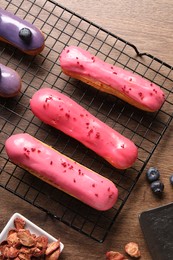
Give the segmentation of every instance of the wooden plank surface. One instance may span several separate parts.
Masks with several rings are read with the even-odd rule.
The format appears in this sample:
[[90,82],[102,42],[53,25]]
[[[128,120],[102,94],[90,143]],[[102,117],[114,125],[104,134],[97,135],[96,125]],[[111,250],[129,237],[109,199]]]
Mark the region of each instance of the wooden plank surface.
[[[60,236],[65,246],[64,252],[59,259],[81,260],[84,259],[94,260],[99,259],[105,259],[105,253],[110,250],[118,251],[123,253],[125,244],[129,242],[133,241],[138,243],[141,251],[141,260],[151,260],[139,223],[138,216],[142,211],[171,202],[173,197],[173,190],[169,182],[169,176],[173,173],[172,152],[173,154],[172,129],[172,124],[170,126],[152,157],[147,167],[151,166],[155,166],[160,170],[165,187],[164,195],[162,199],[153,196],[145,177],[145,171],[142,175],[117,220],[111,230],[104,243],[98,243],[59,222],[55,221],[39,210],[0,187],[0,230],[2,229],[9,218],[16,211],[28,216],[36,223],[54,236]],[[75,0],[66,1],[64,0],[59,0],[58,3],[64,6],[97,24],[109,31],[136,45],[139,51],[150,53],[155,56],[171,65],[173,64],[173,35],[172,31],[173,9],[172,1],[168,0],[143,1],[133,0],[110,1],[96,0],[79,1]]]

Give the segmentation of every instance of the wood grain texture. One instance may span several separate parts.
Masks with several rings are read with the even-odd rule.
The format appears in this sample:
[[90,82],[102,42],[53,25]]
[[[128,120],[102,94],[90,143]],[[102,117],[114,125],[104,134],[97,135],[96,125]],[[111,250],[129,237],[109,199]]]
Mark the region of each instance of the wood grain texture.
[[[16,210],[25,215],[30,216],[30,219],[41,227],[45,229],[54,236],[60,236],[65,246],[64,252],[59,259],[81,260],[86,259],[92,260],[101,259],[105,259],[105,253],[110,250],[118,251],[123,253],[125,244],[131,241],[138,242],[141,252],[141,260],[151,260],[139,223],[139,215],[142,211],[162,205],[171,202],[173,197],[173,190],[169,182],[169,177],[173,172],[172,154],[173,150],[172,134],[173,126],[171,124],[148,164],[147,169],[151,166],[155,166],[161,171],[161,178],[165,185],[165,190],[163,198],[158,198],[153,195],[146,180],[144,171],[121,213],[118,217],[105,241],[101,244],[90,239],[59,222],[52,219],[31,205],[1,188],[0,191],[0,230],[2,229],[9,218]],[[173,11],[172,1],[168,0],[157,0],[153,1],[147,0],[143,1],[135,0],[126,0],[116,1],[94,0],[81,1],[75,0],[57,0],[58,3],[64,6],[97,24],[116,35],[136,45],[139,51],[150,53],[155,56],[171,65],[173,64],[173,35],[172,31]]]

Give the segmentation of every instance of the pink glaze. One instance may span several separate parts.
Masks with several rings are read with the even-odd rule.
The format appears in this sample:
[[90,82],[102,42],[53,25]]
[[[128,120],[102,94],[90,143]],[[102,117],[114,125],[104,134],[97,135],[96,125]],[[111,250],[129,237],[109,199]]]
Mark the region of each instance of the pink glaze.
[[43,88],[35,93],[30,101],[31,110],[37,117],[45,123],[50,125],[60,130],[66,134],[76,139],[89,148],[105,159],[114,166],[118,168],[123,169],[130,167],[134,163],[137,158],[137,154],[138,152],[137,148],[132,141],[126,138],[92,115],[86,110],[70,98],[59,92],[55,90],[48,88]]
[[5,147],[8,155],[11,160],[18,165],[22,166],[29,171],[36,174],[40,178],[50,183],[60,189],[80,200],[90,206],[98,210],[104,211],[110,209],[116,203],[118,196],[118,191],[113,182],[102,176],[68,158],[30,135],[25,133],[26,134],[19,134],[13,135],[6,140]]
[[[75,46],[71,46],[65,48],[61,54],[60,59],[60,64],[64,72],[68,74],[68,72],[73,73],[73,76],[80,75],[94,80],[95,81],[99,81],[104,84],[121,93],[121,98],[126,100],[128,102],[128,98],[130,98],[134,101],[128,103],[130,103],[147,111],[155,111],[159,109],[165,100],[165,96],[163,92],[160,87],[136,74],[113,65],[109,64],[94,56],[87,51]],[[102,88],[99,89],[102,90]]]

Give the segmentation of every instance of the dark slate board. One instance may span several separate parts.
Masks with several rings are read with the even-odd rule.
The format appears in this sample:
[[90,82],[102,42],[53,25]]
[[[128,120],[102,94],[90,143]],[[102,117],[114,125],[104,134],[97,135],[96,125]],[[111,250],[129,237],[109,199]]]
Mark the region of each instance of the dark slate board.
[[166,205],[146,211],[141,213],[139,217],[139,221],[147,244],[151,255],[153,260],[173,260],[173,203],[171,203]]

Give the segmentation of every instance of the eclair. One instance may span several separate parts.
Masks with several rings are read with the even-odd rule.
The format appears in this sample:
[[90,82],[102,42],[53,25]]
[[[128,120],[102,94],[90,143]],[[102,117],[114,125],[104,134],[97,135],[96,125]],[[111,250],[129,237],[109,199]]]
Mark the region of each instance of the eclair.
[[44,47],[44,43],[45,39],[43,34],[37,27],[25,20],[24,20],[17,16],[7,11],[0,8],[0,40],[12,45],[17,48],[21,50],[21,51],[30,55],[36,55],[40,53],[43,49]]
[[5,145],[6,151],[9,158],[12,162],[22,167],[32,174],[55,187],[65,192],[86,204],[95,209],[100,211],[104,211],[109,209],[113,207],[116,202],[118,198],[118,191],[114,183],[108,179],[93,171],[65,156],[51,147],[42,142],[30,135],[26,133],[16,134],[11,136],[6,140]]
[[15,96],[20,92],[21,88],[21,78],[17,72],[9,67],[2,64],[0,64],[0,96],[3,97],[11,97]]
[[89,52],[79,47],[74,46],[70,46],[65,48],[62,52],[60,56],[60,65],[64,73],[69,76],[78,79],[103,92],[105,92],[115,96],[140,109],[147,111],[152,112],[156,111],[160,109],[165,99],[164,93],[159,86],[134,73],[108,63],[93,55]]
[[32,97],[30,101],[30,105],[31,109],[35,116],[45,123],[59,130],[73,138],[74,138],[103,158],[116,168],[123,169],[129,168],[137,160],[138,150],[135,144],[129,139],[122,135],[94,116],[81,106],[70,98],[63,94],[58,91],[54,90],[50,88],[44,88],[37,91]]

